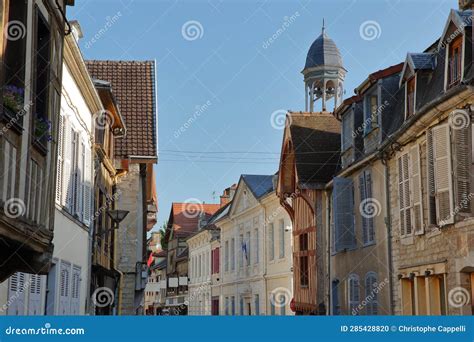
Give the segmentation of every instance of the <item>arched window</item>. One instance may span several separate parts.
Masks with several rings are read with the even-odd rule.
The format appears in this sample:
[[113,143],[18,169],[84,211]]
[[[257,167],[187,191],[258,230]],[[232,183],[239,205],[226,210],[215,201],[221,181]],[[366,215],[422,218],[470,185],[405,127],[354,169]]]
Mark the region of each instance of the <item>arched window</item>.
[[366,307],[366,311],[367,315],[378,315],[378,293],[377,274],[374,272],[368,272],[365,277],[365,289],[366,303],[367,301]]
[[360,295],[360,287],[359,276],[355,274],[351,274],[350,276],[349,274],[348,285],[348,291],[349,299],[348,297],[349,307],[349,314],[352,315],[358,315],[359,311]]

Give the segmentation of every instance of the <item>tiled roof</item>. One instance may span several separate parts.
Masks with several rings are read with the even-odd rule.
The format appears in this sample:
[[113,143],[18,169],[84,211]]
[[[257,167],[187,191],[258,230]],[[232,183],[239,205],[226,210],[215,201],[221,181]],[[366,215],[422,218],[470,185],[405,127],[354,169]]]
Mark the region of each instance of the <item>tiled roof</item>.
[[135,156],[146,157],[157,157],[157,141],[156,134],[157,128],[156,105],[155,91],[156,87],[155,82],[155,61],[106,61],[90,60],[92,61],[85,61],[92,78],[110,82],[115,96],[124,119],[127,130],[126,136],[119,139],[115,139],[115,153],[117,157],[126,158]]
[[370,74],[368,78],[372,82],[376,81],[383,78],[396,74],[402,71],[404,63],[398,63],[400,64],[393,65],[384,69],[379,70]]
[[323,31],[319,37],[312,43],[308,52],[305,65],[305,69],[311,68],[322,65],[340,67],[342,68],[343,66],[342,58],[339,50],[333,40]]
[[409,53],[408,56],[411,60],[414,69],[417,70],[423,70],[427,69],[430,70],[434,69],[435,65],[435,55],[430,53]]
[[242,178],[245,182],[255,197],[257,199],[258,199],[270,192],[273,191],[273,175],[242,175]]
[[340,122],[331,114],[326,112],[318,113],[300,113],[290,112],[287,119],[290,123],[289,132],[295,155],[295,159],[297,176],[300,186],[310,188],[318,187],[331,180],[340,168]]
[[215,212],[219,210],[220,204],[180,203],[173,203],[171,213],[170,212],[169,224],[172,228],[175,235],[182,236],[187,236],[191,234],[195,231],[197,231],[198,227],[200,212],[204,212],[207,217],[211,217]]

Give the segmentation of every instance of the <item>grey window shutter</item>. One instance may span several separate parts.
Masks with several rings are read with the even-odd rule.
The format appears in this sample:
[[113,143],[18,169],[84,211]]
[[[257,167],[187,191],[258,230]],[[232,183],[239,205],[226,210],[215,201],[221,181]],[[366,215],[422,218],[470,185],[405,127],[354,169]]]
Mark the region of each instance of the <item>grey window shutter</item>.
[[[362,171],[359,176],[359,186],[360,202],[364,204],[367,199],[366,188],[365,171]],[[368,243],[368,220],[367,216],[364,211],[365,210],[360,210],[362,225],[362,229],[363,243],[366,244]]]
[[421,183],[420,160],[420,152],[419,145],[416,145],[410,148],[410,159],[411,165],[410,169],[411,181],[412,190],[411,188],[412,222],[412,228],[415,234],[424,234],[423,219],[422,192]]
[[454,208],[453,200],[452,177],[451,152],[451,146],[449,126],[447,123],[433,128],[434,158],[434,167],[437,212],[438,225],[443,226],[454,222],[454,217],[453,212]]
[[427,133],[427,142],[426,146],[427,160],[427,182],[428,190],[427,188],[428,200],[428,219],[429,225],[437,225],[436,212],[436,198],[435,181],[434,158],[434,152],[433,135],[431,129]]
[[[372,186],[371,171],[369,170],[364,171],[365,177],[366,198],[372,200],[370,201],[375,201],[373,197],[372,190]],[[368,228],[367,226],[368,236],[368,242],[374,242],[375,238],[374,221],[374,217],[371,216],[367,218],[367,222]],[[377,208],[377,203],[371,203],[371,205],[375,208],[372,208],[376,211],[380,209]]]
[[333,194],[335,233],[335,246],[336,252],[349,248],[354,248],[356,244],[354,225],[354,212],[353,208],[354,204],[353,195],[353,183],[351,179],[336,177],[333,182],[334,186]]
[[466,127],[457,127],[453,126],[452,131],[452,145],[454,149],[453,162],[454,169],[455,203],[458,213],[470,213],[470,183],[471,149],[470,150],[471,142],[471,138],[470,133],[471,129],[471,125],[466,125]]

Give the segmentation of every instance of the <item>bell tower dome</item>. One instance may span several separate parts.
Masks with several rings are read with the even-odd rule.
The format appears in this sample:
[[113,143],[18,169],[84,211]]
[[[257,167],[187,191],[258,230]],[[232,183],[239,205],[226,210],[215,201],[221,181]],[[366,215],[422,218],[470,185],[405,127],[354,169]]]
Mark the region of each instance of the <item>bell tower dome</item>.
[[[345,76],[346,70],[343,66],[342,58],[339,50],[333,40],[327,35],[323,19],[322,31],[320,35],[312,44],[307,55],[305,66],[302,72],[304,76],[305,90],[305,111],[314,112],[316,102],[321,99],[321,111],[325,111],[329,108],[333,110],[342,103]],[[329,105],[331,99],[334,99],[334,108]]]

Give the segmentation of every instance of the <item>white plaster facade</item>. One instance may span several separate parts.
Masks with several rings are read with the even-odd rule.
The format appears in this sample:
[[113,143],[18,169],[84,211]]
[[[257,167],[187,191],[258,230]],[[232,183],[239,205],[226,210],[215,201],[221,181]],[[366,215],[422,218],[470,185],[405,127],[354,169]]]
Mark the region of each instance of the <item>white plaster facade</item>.
[[241,178],[228,216],[215,223],[221,229],[220,240],[221,279],[220,292],[217,287],[213,285],[213,296],[219,292],[220,315],[292,315],[289,305],[293,295],[292,286],[292,271],[291,224],[288,215],[280,206],[275,191],[271,191],[257,199],[245,181]]

